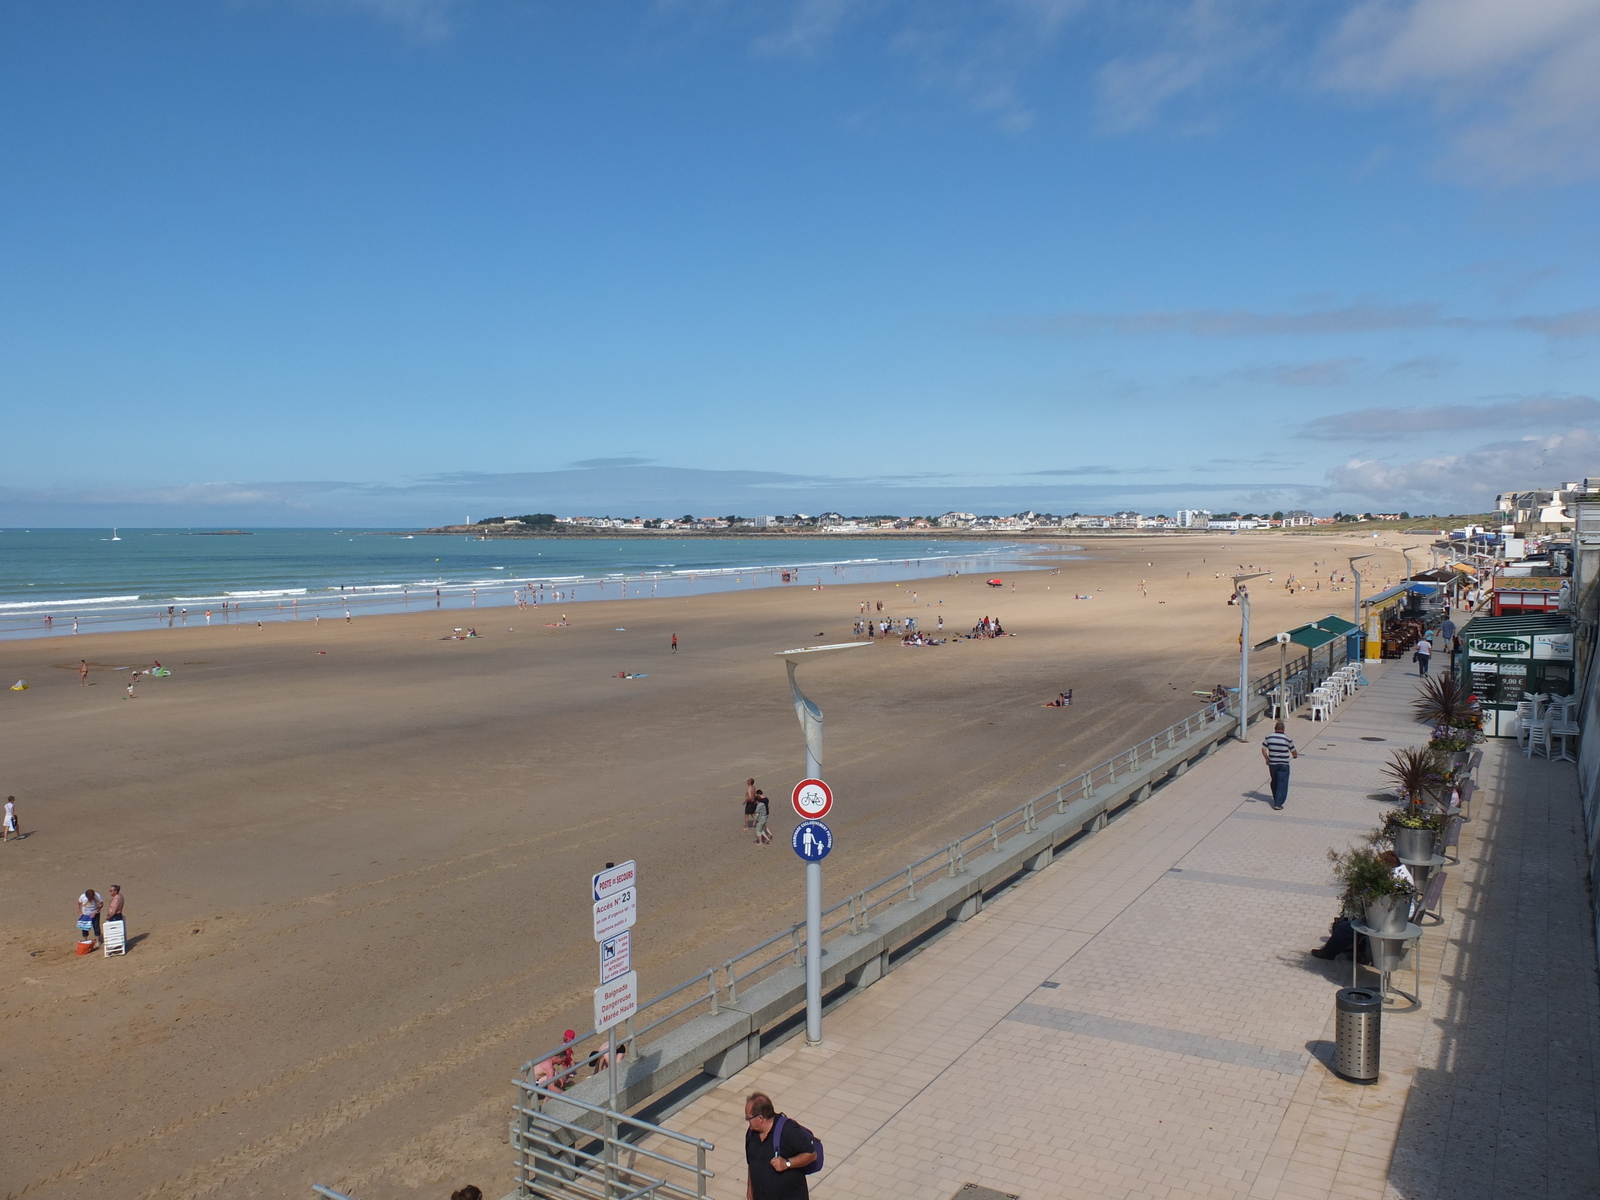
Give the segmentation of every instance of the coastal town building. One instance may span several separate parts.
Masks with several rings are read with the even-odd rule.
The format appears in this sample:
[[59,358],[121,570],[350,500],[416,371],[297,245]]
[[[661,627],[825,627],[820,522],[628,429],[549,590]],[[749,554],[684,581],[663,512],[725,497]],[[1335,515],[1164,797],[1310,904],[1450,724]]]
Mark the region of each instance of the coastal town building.
[[1196,509],[1179,509],[1176,516],[1176,523],[1179,528],[1206,528],[1212,516],[1210,510]]

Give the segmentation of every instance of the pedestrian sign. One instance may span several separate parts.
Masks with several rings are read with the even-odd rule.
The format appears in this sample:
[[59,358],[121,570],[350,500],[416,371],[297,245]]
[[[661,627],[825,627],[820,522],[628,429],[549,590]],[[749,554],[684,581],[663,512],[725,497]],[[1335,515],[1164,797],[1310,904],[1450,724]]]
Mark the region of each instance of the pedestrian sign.
[[832,847],[832,836],[830,828],[822,821],[808,820],[800,824],[794,832],[792,842],[795,853],[807,862],[819,862],[828,855]]

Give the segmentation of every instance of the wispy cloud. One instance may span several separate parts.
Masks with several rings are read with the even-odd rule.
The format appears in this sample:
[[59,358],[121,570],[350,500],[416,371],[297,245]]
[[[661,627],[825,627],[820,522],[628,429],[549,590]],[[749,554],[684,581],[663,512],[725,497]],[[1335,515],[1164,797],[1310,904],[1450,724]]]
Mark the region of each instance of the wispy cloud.
[[1492,503],[1494,493],[1507,487],[1581,477],[1594,470],[1600,459],[1600,437],[1590,430],[1580,428],[1544,436],[1489,443],[1462,454],[1444,455],[1398,462],[1375,459],[1352,459],[1326,473],[1329,486],[1337,493],[1390,502],[1409,501],[1432,512],[1446,506],[1457,511],[1479,511]]
[[571,468],[586,469],[599,469],[645,465],[657,461],[650,458],[631,456],[620,456],[618,457],[602,457],[579,460],[568,464]]
[[1517,398],[1479,405],[1462,404],[1415,407],[1375,407],[1321,416],[1305,424],[1297,436],[1321,440],[1362,440],[1372,438],[1377,430],[1385,437],[1509,426],[1571,425],[1576,422],[1600,420],[1600,402],[1588,396],[1543,396]]
[[1328,87],[1361,97],[1417,96],[1432,107],[1450,132],[1450,162],[1459,172],[1500,182],[1586,177],[1600,169],[1600,3],[1595,0],[1366,0],[1347,11],[1324,43],[1322,78]]
[[1363,303],[1298,312],[1239,309],[1160,310],[1135,313],[1076,312],[1043,317],[1015,318],[998,326],[1001,330],[1059,337],[1083,337],[1103,334],[1134,335],[1185,335],[1204,338],[1239,337],[1247,338],[1342,335],[1418,330],[1485,331],[1514,331],[1532,333],[1557,340],[1600,337],[1600,307],[1543,315],[1526,315],[1498,318],[1476,318],[1447,314],[1439,304],[1419,302],[1401,305]]
[[396,26],[420,41],[430,41],[444,38],[451,32],[453,21],[458,5],[458,0],[308,0],[319,7],[350,7],[369,13],[386,23]]
[[1078,476],[1106,476],[1161,473],[1166,473],[1166,468],[1150,467],[1118,467],[1102,464],[1092,464],[1065,468],[1029,471],[1024,474],[1030,476],[1055,476],[1059,477]]

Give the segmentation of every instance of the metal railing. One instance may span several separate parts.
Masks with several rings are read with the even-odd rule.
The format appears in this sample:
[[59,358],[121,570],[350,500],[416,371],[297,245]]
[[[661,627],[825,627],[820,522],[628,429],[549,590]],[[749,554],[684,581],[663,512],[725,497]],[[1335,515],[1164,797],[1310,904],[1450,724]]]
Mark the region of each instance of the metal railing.
[[518,1099],[514,1106],[513,1135],[518,1195],[546,1200],[705,1200],[714,1173],[705,1165],[713,1144],[604,1107],[592,1105],[522,1079],[517,1079]]
[[[960,875],[965,857],[997,847],[1014,832],[1031,832],[1041,815],[1056,812],[1135,771],[1199,733],[1229,711],[1227,703],[1213,702],[1138,744],[1075,776],[823,910],[823,941],[843,933],[855,934],[868,930],[873,913],[904,898],[915,899],[918,888],[934,877]],[[671,989],[639,1004],[635,1014],[619,1032],[619,1044],[632,1056],[640,1039],[688,1016],[718,1013],[722,987],[728,1004],[737,1004],[740,988],[780,966],[803,964],[806,948],[804,922],[790,926]],[[604,1069],[605,1039],[591,1028],[572,1040],[522,1064],[518,1080],[557,1092],[577,1082],[586,1067],[592,1074]],[[671,1003],[691,989],[698,989],[690,1000]]]

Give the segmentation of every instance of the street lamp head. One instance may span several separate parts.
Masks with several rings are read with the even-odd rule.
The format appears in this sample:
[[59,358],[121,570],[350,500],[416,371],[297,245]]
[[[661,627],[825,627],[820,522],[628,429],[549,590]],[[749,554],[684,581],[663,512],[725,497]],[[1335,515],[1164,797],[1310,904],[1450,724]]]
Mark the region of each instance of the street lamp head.
[[1269,575],[1271,572],[1265,571],[1253,572],[1255,573],[1236,574],[1232,576],[1232,581],[1236,586],[1245,581]]
[[804,647],[775,652],[775,656],[786,657],[791,655],[812,654],[831,651],[847,650],[861,648],[869,648],[875,643],[869,642],[853,642],[809,647]]
[[1371,552],[1350,556],[1348,560],[1354,570],[1354,564],[1358,561],[1373,556]]

